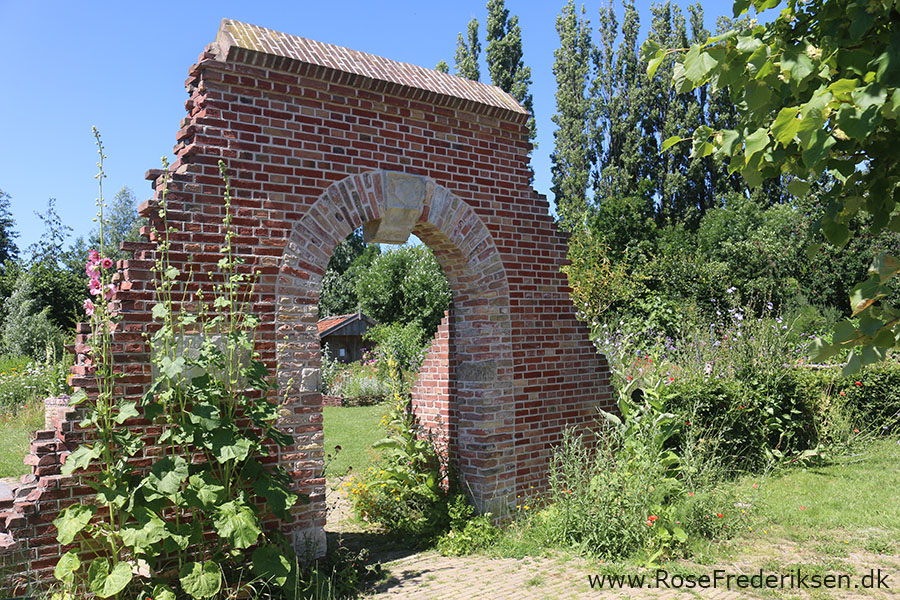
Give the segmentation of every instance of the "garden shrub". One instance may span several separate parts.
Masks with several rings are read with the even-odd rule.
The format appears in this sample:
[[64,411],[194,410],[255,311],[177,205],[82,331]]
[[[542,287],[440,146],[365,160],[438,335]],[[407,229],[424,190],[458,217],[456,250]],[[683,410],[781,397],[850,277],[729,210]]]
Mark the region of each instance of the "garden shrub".
[[900,364],[896,359],[892,358],[871,366],[853,375],[841,377],[836,369],[819,371],[817,377],[823,389],[831,388],[831,395],[840,398],[850,424],[855,428],[864,431],[870,430],[883,434],[888,434],[900,431]]
[[816,418],[817,396],[820,392],[812,383],[808,374],[797,368],[786,368],[775,377],[757,376],[748,374],[744,377],[709,379],[678,378],[667,386],[666,395],[670,402],[671,409],[681,415],[690,426],[715,435],[716,447],[708,446],[719,456],[726,459],[732,468],[746,470],[760,468],[775,450],[782,455],[793,455],[817,447],[819,440]]
[[382,402],[390,398],[391,392],[391,381],[384,379],[376,364],[366,364],[359,361],[341,366],[340,371],[333,377],[328,388],[330,394],[339,396],[344,400],[343,405],[369,405]]
[[347,492],[358,516],[371,523],[376,523],[393,532],[427,540],[443,532],[449,524],[449,504],[455,494],[447,461],[418,422],[411,410],[410,397],[403,393],[399,364],[391,357],[386,360],[391,374],[392,406],[382,423],[388,430],[389,436],[372,445],[381,452],[380,458],[359,477],[354,476],[347,484]]
[[693,487],[694,480],[684,475],[690,463],[669,448],[669,442],[683,426],[679,417],[668,411],[659,385],[635,393],[636,387],[632,383],[619,392],[620,417],[605,414],[608,423],[594,443],[567,430],[553,455],[548,478],[549,490],[543,507],[535,509],[533,498],[520,498],[519,510],[526,515],[529,534],[556,546],[575,549],[582,554],[616,560],[632,556],[642,556],[650,565],[661,558],[688,554],[692,538],[721,538],[735,518],[732,500],[705,487]]
[[5,302],[6,319],[2,329],[2,345],[5,352],[17,356],[27,356],[33,359],[45,362],[52,362],[62,357],[65,335],[52,321],[49,307],[40,308],[36,299],[32,275],[24,272],[19,278],[11,295]]
[[0,411],[11,412],[29,403],[42,401],[46,397],[69,392],[66,380],[72,360],[71,357],[49,364],[40,364],[22,356],[0,356]]

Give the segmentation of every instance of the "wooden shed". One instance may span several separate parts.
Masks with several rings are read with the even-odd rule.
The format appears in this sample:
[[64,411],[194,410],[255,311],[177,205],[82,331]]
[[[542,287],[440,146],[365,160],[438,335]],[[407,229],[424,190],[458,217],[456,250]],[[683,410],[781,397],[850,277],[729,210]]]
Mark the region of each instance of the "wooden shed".
[[378,323],[360,312],[351,314],[330,316],[318,320],[318,330],[321,348],[328,346],[331,356],[342,363],[354,362],[362,359],[363,349],[363,336],[369,328]]

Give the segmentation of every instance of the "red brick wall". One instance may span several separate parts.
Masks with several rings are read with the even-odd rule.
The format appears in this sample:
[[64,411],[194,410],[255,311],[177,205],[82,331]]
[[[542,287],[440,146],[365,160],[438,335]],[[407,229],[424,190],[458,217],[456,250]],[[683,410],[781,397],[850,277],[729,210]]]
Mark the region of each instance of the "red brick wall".
[[[425,362],[413,401],[424,423],[439,426],[479,507],[501,515],[517,492],[541,486],[551,448],[566,425],[587,426],[595,416],[597,406],[612,406],[607,365],[595,352],[584,325],[576,320],[565,277],[560,273],[567,247],[550,217],[548,202],[530,187],[526,114],[353,75],[332,68],[226,48],[220,43],[202,54],[186,83],[190,96],[177,138],[168,202],[172,264],[183,271],[208,272],[217,263],[222,239],[223,191],[216,161],[226,160],[234,192],[234,250],[260,278],[250,304],[262,321],[256,346],[278,379],[280,390],[271,398],[283,403],[282,426],[294,436],[295,444],[276,455],[292,474],[298,491],[310,494],[312,503],[297,508],[293,523],[280,524],[302,546],[304,539],[322,543],[325,518],[319,351],[316,308],[322,276],[334,247],[356,228],[383,217],[390,171],[417,176],[427,192],[414,233],[433,249],[452,286],[452,307]],[[138,398],[150,380],[149,351],[141,336],[151,329],[153,246],[133,245],[137,257],[122,264],[121,322],[114,337],[116,353],[125,373],[120,392]],[[47,459],[32,498],[9,512],[23,517],[0,523],[0,541],[30,552],[29,572],[47,578],[60,551],[49,523],[64,504],[74,502],[90,491],[56,474],[58,466]],[[46,438],[58,445],[36,450],[35,456],[63,457],[81,440],[68,421],[56,419]],[[157,197],[142,209],[152,222],[147,234],[155,240],[162,228],[156,209],[163,181],[156,179]],[[148,447],[140,460],[147,465],[155,451],[153,426],[137,418],[128,425],[143,433]],[[82,353],[75,368],[77,385],[91,387],[89,357]],[[197,277],[191,286],[212,285]]]

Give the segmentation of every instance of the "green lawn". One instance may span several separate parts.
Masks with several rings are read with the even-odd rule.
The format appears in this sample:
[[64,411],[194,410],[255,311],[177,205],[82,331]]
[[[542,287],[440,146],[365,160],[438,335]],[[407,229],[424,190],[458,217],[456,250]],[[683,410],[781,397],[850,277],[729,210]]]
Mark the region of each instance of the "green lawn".
[[799,541],[829,537],[858,546],[870,545],[884,538],[900,540],[900,504],[897,500],[897,491],[900,487],[900,447],[896,439],[880,439],[853,456],[841,459],[835,464],[819,468],[792,469],[780,476],[748,478],[739,481],[740,493],[754,508],[758,521],[757,527],[764,527],[770,532]]
[[8,477],[19,476],[30,472],[30,468],[23,464],[24,457],[29,451],[33,431],[43,428],[44,420],[44,411],[43,404],[39,402],[33,402],[26,407],[14,412],[0,412],[0,477]]
[[[380,422],[389,409],[389,403],[371,406],[351,407],[323,407],[323,420],[326,458],[326,477],[338,477],[346,474],[351,467],[353,473],[363,472],[371,462],[376,452],[371,449],[371,444],[385,437],[386,433]],[[340,446],[342,450],[335,452],[335,446]]]

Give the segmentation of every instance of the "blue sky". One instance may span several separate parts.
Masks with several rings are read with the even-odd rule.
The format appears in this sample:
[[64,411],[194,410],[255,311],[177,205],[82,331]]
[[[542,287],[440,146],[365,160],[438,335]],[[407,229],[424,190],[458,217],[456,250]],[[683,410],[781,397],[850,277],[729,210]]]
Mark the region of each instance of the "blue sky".
[[[23,250],[38,239],[43,229],[33,211],[45,209],[48,198],[56,198],[58,211],[78,236],[91,230],[97,189],[94,177],[97,159],[90,126],[99,127],[107,149],[105,195],[110,199],[121,186],[129,186],[141,201],[150,196],[149,184],[143,180],[144,171],[160,166],[160,156],[170,155],[186,97],[183,85],[190,65],[216,34],[221,18],[230,18],[431,68],[442,58],[452,67],[457,35],[472,17],[478,17],[484,37],[485,1],[308,2],[231,1],[158,3],[124,2],[56,2],[0,0],[0,23],[5,33],[0,39],[0,188],[12,196],[11,206],[20,232],[19,247]],[[534,103],[539,135],[533,162],[537,190],[549,195],[555,83],[552,72],[553,52],[559,44],[554,21],[565,1],[506,1],[511,13],[518,14],[523,32],[525,61],[532,69]],[[707,27],[712,30],[717,16],[731,13],[731,1],[704,2]],[[644,28],[649,21],[649,0],[637,0]],[[595,24],[599,1],[585,3],[588,17]],[[488,79],[486,66],[482,66],[483,80]]]

